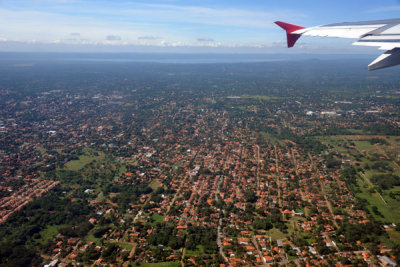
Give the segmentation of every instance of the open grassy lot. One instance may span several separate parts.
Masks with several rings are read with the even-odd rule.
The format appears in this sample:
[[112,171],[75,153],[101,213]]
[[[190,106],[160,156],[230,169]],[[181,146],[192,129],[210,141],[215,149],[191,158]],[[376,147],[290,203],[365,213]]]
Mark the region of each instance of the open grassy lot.
[[[373,175],[383,174],[385,171],[374,169],[365,169],[369,166],[373,166],[375,162],[384,160],[393,169],[393,173],[399,175],[400,169],[397,163],[396,153],[392,153],[399,150],[400,144],[400,138],[393,136],[388,137],[384,136],[352,135],[338,135],[336,136],[322,136],[318,139],[335,152],[341,155],[345,159],[350,159],[350,163],[357,164],[364,169],[364,174],[359,173],[362,179],[359,179],[357,183],[360,190],[356,195],[361,198],[367,200],[368,204],[367,207],[376,220],[386,222],[400,223],[400,197],[391,197],[390,194],[392,191],[392,196],[400,193],[400,187],[396,187],[386,190],[381,190],[379,194],[376,189],[380,187],[370,182]],[[379,140],[383,142],[370,143],[372,139]],[[374,205],[377,208],[378,212],[373,212]]]
[[130,244],[118,243],[118,245],[124,249],[125,249],[129,251],[134,247]]
[[77,160],[72,160],[66,163],[65,166],[67,169],[75,171],[82,169],[85,166],[95,160],[100,160],[104,158],[104,154],[99,153],[99,155],[97,156],[92,154],[86,153],[83,155],[79,156],[79,159]]
[[152,181],[149,185],[149,187],[153,189],[154,190],[158,189],[161,185],[161,182],[157,181]]
[[372,193],[368,191],[369,185],[364,181],[359,179],[358,184],[361,191],[362,192],[355,194],[359,197],[368,201],[369,204],[367,208],[376,220],[378,220],[382,221],[383,217],[379,216],[372,211],[372,206],[376,206],[378,209],[383,215],[388,212],[383,212],[388,210],[387,209],[385,202],[381,199],[377,193]]
[[60,226],[55,225],[52,225],[48,226],[43,230],[40,233],[40,238],[35,241],[37,241],[42,244],[46,244],[47,242],[51,240],[58,234],[58,230],[56,229]]
[[[396,223],[400,222],[400,201],[390,198],[389,194],[389,190],[382,192],[381,197],[378,192],[371,192],[370,190],[371,186],[367,181],[359,179],[358,182],[359,188],[361,192],[356,194],[359,197],[365,199],[369,202],[368,208],[375,219],[379,221],[386,222]],[[372,209],[373,206],[376,206],[378,210],[382,215],[382,217],[374,213]]]
[[283,146],[285,145],[285,143],[284,141],[277,138],[268,133],[264,132],[259,132],[259,133],[266,142],[272,144],[272,145]]
[[91,234],[88,234],[85,238],[86,241],[89,242],[95,242],[96,245],[100,245],[101,243],[100,238],[97,238],[92,235],[94,234],[89,233]]
[[272,229],[268,231],[267,230],[267,235],[269,235],[273,240],[284,239],[287,237],[287,234],[282,233],[279,229],[275,228]]
[[48,150],[42,147],[37,147],[36,149],[41,153],[44,153]]
[[185,252],[185,256],[186,258],[190,258],[194,256],[197,256],[203,253],[204,253],[204,247],[202,245],[198,245],[196,250],[188,250],[188,248]]
[[390,240],[393,244],[400,244],[400,232],[392,230],[387,232],[389,236]]
[[158,223],[160,223],[164,221],[164,216],[161,215],[157,213],[154,213],[151,218],[153,218],[151,219],[155,221],[150,224],[153,226],[154,226]]

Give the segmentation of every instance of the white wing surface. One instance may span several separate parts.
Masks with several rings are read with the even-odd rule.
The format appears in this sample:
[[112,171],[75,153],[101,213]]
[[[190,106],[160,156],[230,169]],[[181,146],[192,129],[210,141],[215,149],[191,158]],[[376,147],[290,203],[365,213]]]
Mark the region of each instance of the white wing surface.
[[348,22],[331,24],[307,28],[279,21],[274,22],[286,31],[288,47],[292,47],[301,35],[308,36],[333,37],[359,39],[352,45],[372,46],[376,46],[383,50],[388,50],[368,66],[369,71],[388,67],[400,64],[400,19],[390,19],[388,20],[367,21],[357,22]]

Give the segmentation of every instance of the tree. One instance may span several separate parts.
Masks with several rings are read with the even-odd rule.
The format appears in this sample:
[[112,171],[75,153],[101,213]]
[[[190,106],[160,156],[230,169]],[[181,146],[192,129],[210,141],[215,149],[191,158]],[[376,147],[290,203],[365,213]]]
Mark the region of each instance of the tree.
[[103,259],[109,262],[115,262],[116,257],[119,251],[119,247],[117,244],[113,243],[110,243],[106,245],[102,253],[102,255]]
[[256,218],[253,223],[253,227],[256,229],[261,230],[259,229],[265,230],[269,230],[273,228],[273,226],[269,220],[260,218]]
[[246,201],[248,202],[255,203],[257,200],[257,196],[255,191],[253,190],[246,190],[244,196]]

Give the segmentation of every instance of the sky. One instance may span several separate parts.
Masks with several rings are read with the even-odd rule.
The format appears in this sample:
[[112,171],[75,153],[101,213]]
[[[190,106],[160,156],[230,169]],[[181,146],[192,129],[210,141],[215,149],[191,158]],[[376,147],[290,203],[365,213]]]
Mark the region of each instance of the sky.
[[400,17],[400,0],[287,0],[283,1],[271,0],[131,0],[0,0],[0,51],[75,52],[186,52],[275,53],[375,53],[377,48],[354,47],[350,44],[355,40],[307,37],[302,37],[294,48],[287,49],[285,33],[272,22],[279,20],[307,27],[338,22],[383,19]]

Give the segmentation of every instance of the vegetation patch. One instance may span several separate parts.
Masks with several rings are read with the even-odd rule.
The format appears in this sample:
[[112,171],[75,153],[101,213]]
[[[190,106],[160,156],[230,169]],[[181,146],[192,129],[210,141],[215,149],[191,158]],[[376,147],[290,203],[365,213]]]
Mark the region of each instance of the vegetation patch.
[[285,239],[287,236],[287,234],[282,233],[279,229],[275,228],[274,228],[270,230],[266,233],[274,240],[276,240]]
[[87,165],[88,164],[96,160],[100,160],[104,158],[104,155],[102,154],[97,155],[93,154],[83,154],[85,155],[80,155],[78,159],[72,160],[66,163],[65,166],[68,170],[71,170],[76,171],[81,169]]
[[154,191],[160,187],[161,186],[161,182],[157,181],[152,181],[149,185],[149,187],[153,189]]

